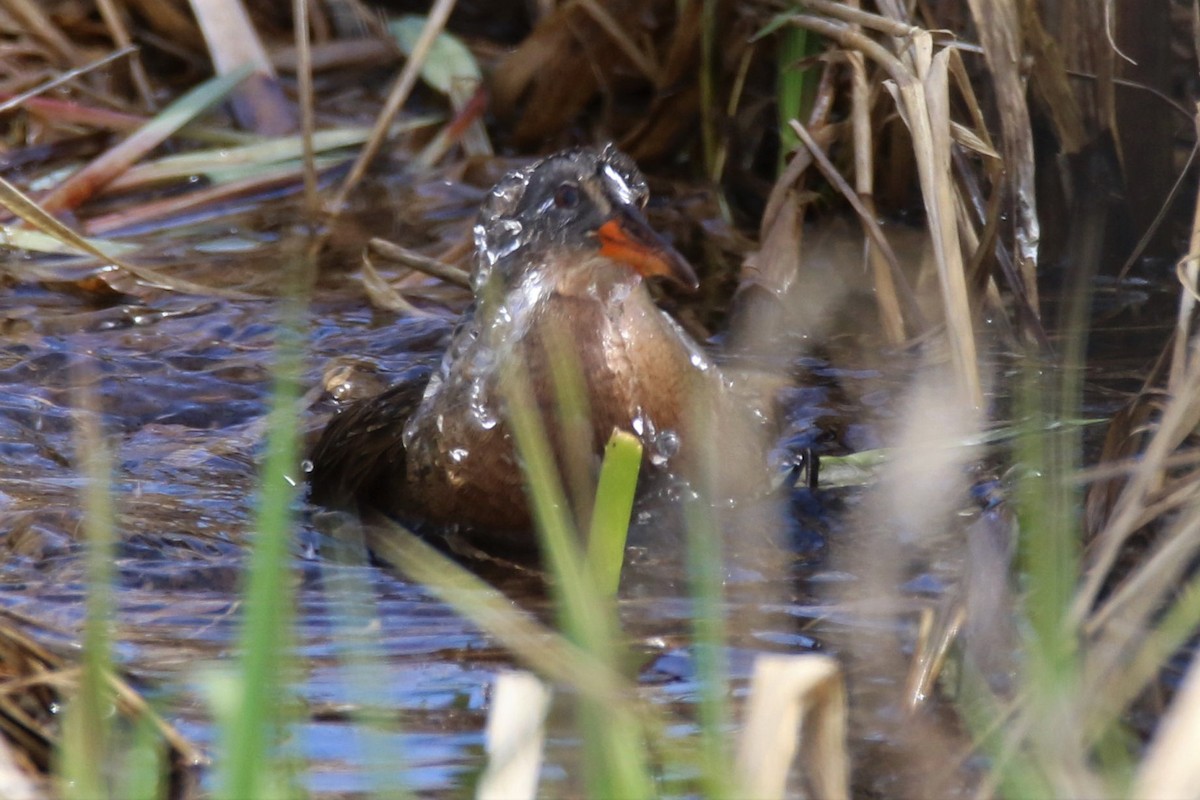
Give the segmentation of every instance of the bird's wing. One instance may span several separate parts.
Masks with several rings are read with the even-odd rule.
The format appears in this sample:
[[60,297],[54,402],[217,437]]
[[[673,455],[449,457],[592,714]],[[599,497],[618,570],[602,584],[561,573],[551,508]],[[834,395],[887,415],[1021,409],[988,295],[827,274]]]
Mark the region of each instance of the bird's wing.
[[398,501],[396,486],[405,480],[406,454],[402,436],[405,424],[420,403],[432,372],[430,366],[418,366],[407,370],[398,383],[379,395],[357,401],[330,420],[308,457],[312,467],[309,477],[309,498],[311,502],[328,507],[355,510],[372,507],[387,511]]

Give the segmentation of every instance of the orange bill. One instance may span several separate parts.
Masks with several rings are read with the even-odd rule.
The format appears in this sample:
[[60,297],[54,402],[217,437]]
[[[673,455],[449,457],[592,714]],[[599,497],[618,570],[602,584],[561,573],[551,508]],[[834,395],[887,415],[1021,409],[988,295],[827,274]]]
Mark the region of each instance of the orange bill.
[[600,226],[597,232],[601,245],[600,254],[615,261],[627,264],[644,277],[659,276],[669,278],[685,289],[692,291],[698,288],[699,283],[694,271],[684,258],[652,229],[640,215],[627,209],[618,209],[615,216]]

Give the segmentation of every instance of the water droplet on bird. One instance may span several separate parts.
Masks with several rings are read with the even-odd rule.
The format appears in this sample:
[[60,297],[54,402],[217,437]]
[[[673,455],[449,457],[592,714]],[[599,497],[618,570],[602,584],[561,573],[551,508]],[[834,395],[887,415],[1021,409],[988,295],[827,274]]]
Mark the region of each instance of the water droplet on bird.
[[680,437],[674,430],[664,430],[655,437],[652,443],[652,450],[650,456],[651,463],[660,467],[664,465],[680,451]]

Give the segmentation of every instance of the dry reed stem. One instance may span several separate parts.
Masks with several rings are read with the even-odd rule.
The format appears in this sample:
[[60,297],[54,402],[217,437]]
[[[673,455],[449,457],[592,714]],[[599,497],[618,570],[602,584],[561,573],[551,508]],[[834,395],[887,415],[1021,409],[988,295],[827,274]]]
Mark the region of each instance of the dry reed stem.
[[[315,74],[335,69],[362,68],[387,65],[400,60],[403,55],[394,41],[377,38],[356,37],[333,40],[310,45],[311,55],[311,68]],[[298,73],[300,57],[297,46],[273,48],[269,55],[275,68],[280,72]]]
[[660,82],[660,70],[654,60],[652,52],[644,52],[632,41],[623,27],[606,9],[594,0],[573,0],[573,2],[584,10],[611,39],[616,46],[645,77],[655,85]]
[[415,85],[424,64],[436,39],[441,33],[457,0],[436,0],[428,15],[426,24],[376,120],[370,138],[361,150],[350,171],[326,207],[330,216],[329,225],[342,213],[348,197],[364,176],[368,167],[382,147],[393,120],[403,106]]
[[[1037,208],[1033,140],[1022,61],[1024,52],[1020,13],[1015,4],[1017,0],[969,0],[969,6],[979,32],[986,62],[993,81],[995,97],[1003,131],[1005,177],[1011,204],[1015,211],[1015,237],[1018,269],[1023,279],[1023,289],[1028,299],[1028,306],[1036,314],[1039,307],[1037,284],[1038,247],[1040,238],[1040,225]],[[983,126],[977,125],[978,130],[987,130]]]
[[889,85],[902,116],[910,131],[931,235],[950,347],[957,377],[969,401],[976,407],[983,407],[983,396],[964,263],[959,243],[956,195],[951,169],[948,63],[948,50],[932,55],[932,37],[926,32],[906,26],[911,34],[902,60],[868,37],[843,25],[818,17],[795,15],[788,18],[791,23],[824,35],[848,50],[857,50],[883,67],[893,82]]
[[487,765],[478,783],[475,796],[479,800],[531,800],[535,798],[542,759],[545,734],[544,724],[550,705],[552,690],[529,672],[508,672],[498,675],[494,684],[485,734],[485,748],[488,755]]
[[119,50],[133,50],[129,66],[132,79],[141,101],[142,107],[148,111],[154,109],[153,91],[150,85],[149,79],[126,25],[123,17],[114,4],[113,0],[96,0],[101,16]]
[[105,65],[134,52],[136,48],[132,45],[127,45],[107,55],[76,68],[64,72],[29,89],[0,102],[0,114],[26,104],[29,100]]
[[955,602],[939,616],[933,609],[921,609],[920,631],[905,686],[905,705],[911,711],[918,709],[934,692],[936,681],[940,678],[951,651],[952,645],[957,641],[966,619],[967,609],[963,603]]
[[918,172],[926,209],[955,370],[969,403],[978,408],[984,407],[969,295],[959,239],[954,186],[951,170],[950,128],[948,72],[948,52],[943,50],[933,57],[927,71],[921,69],[922,51],[929,47],[927,35],[915,37],[919,80],[899,82],[897,86],[901,109],[912,133],[918,166]]
[[149,152],[172,136],[183,126],[216,102],[245,77],[246,71],[242,70],[219,79],[215,78],[193,89],[172,103],[168,108],[124,139],[73,173],[41,198],[41,209],[48,214],[74,209],[87,200]]
[[[35,97],[23,101],[24,110],[53,122],[85,126],[94,129],[130,133],[145,125],[150,120],[143,116],[51,98]],[[259,137],[227,129],[193,123],[180,127],[178,134],[183,137],[214,144],[243,144],[260,141]]]
[[[872,252],[882,257],[885,276],[882,286],[877,273],[876,294],[882,315],[889,317],[896,315],[887,323],[897,326],[898,339],[892,342],[897,345],[904,340],[904,327],[897,294],[897,286],[908,286],[897,257],[875,217],[874,213],[843,178],[809,132],[797,120],[791,120],[790,125],[802,142],[811,152],[815,162],[822,174],[845,198],[857,214],[870,242],[874,244]],[[924,328],[924,322],[910,291],[906,291],[905,295],[915,327]],[[889,342],[892,333],[889,329]]]
[[46,795],[35,786],[33,782],[18,765],[12,747],[4,738],[0,736],[0,796],[8,800],[42,800]]
[[829,656],[814,655],[792,656],[760,655],[755,661],[747,710],[737,758],[738,787],[747,797],[780,798],[785,796],[788,772],[798,750],[802,755],[802,774],[813,789],[813,796],[837,800],[849,797],[848,783],[849,765],[846,749],[847,711],[845,687],[838,662]]
[[[238,210],[232,207],[222,208],[222,204],[263,191],[282,186],[295,185],[297,179],[302,178],[303,165],[283,164],[276,167],[261,170],[255,175],[247,178],[225,182],[159,200],[149,201],[128,209],[90,218],[84,225],[85,232],[90,235],[104,235],[126,227],[159,219],[166,219],[189,211],[208,209],[214,212],[233,213]],[[175,286],[161,284],[168,288],[182,287],[183,283],[177,282]],[[206,291],[217,295],[220,290],[214,288]]]
[[1200,798],[1200,758],[1195,757],[1200,749],[1200,659],[1193,659],[1181,688],[1162,720],[1138,767],[1130,793],[1130,797],[1149,798]]
[[320,210],[317,189],[316,157],[313,145],[313,136],[315,128],[315,107],[308,9],[310,0],[293,0],[294,34],[297,53],[297,77],[301,120],[302,156],[304,167],[304,185],[305,207],[311,224],[316,224]]
[[[1194,290],[1200,277],[1200,203],[1197,203],[1194,212],[1188,254],[1180,263],[1182,290],[1176,324],[1175,335],[1167,387],[1168,392],[1173,395],[1178,393],[1185,366],[1188,362],[1189,352],[1196,353],[1197,344],[1192,337],[1194,312],[1197,300]],[[1198,106],[1194,126],[1200,136],[1200,104]]]
[[275,84],[275,74],[263,44],[252,24],[241,0],[188,0],[200,26],[217,74],[229,75],[249,65],[252,71],[249,81],[234,93],[234,114],[244,126],[266,135],[277,135],[293,131],[296,126],[292,105]]
[[866,245],[866,259],[873,273],[881,324],[887,341],[894,346],[899,346],[905,339],[904,316],[897,296],[894,277],[898,272],[898,265],[894,253],[890,254],[884,248],[872,243],[882,236],[877,223],[873,196],[874,190],[874,145],[871,121],[871,91],[862,54],[856,51],[847,51],[846,56],[851,70],[851,112],[855,191],[865,212],[859,214],[860,223],[868,237]]
[[[33,742],[6,723],[5,718],[20,722],[26,732],[33,732],[50,743],[54,734],[27,713],[26,706],[32,695],[40,690],[49,689],[60,695],[74,691],[78,685],[79,670],[29,636],[14,623],[0,627],[0,663],[11,676],[0,680],[0,728],[28,748]],[[140,694],[118,675],[108,672],[105,677],[114,694],[118,713],[134,719],[146,718],[172,748],[183,765],[202,764],[203,754],[185,736],[159,716],[145,701]],[[61,636],[70,637],[71,633],[60,630]],[[26,619],[22,624],[39,624]]]
[[1072,604],[1069,619],[1072,625],[1081,625],[1094,607],[1096,598],[1127,539],[1141,526],[1143,512],[1161,481],[1166,461],[1179,445],[1200,423],[1200,364],[1190,364],[1180,389],[1163,411],[1162,418],[1142,457],[1142,464],[1122,490],[1107,523],[1097,536],[1090,551],[1083,584]]
[[386,282],[375,269],[367,254],[363,252],[361,266],[362,278],[364,289],[369,300],[375,307],[412,316],[425,316],[425,313],[411,304],[395,289]]
[[410,268],[440,279],[448,283],[467,289],[471,289],[470,275],[465,271],[446,263],[380,238],[373,238],[368,243],[368,249],[386,258],[393,260]]
[[203,286],[183,279],[167,276],[151,269],[131,264],[101,250],[58,220],[4,179],[0,177],[0,206],[4,207],[39,230],[52,236],[77,250],[100,259],[103,263],[115,265],[150,285],[202,296],[222,296],[234,299],[250,299],[250,295],[233,290]]
[[82,64],[85,60],[66,35],[61,32],[38,3],[27,0],[7,0],[7,5],[11,14],[36,38],[40,40],[56,53],[63,62],[77,66]]
[[906,40],[923,30],[899,19],[863,11],[855,5],[854,6],[829,0],[802,0],[802,5],[832,18],[841,20],[856,26],[861,26],[900,40]]

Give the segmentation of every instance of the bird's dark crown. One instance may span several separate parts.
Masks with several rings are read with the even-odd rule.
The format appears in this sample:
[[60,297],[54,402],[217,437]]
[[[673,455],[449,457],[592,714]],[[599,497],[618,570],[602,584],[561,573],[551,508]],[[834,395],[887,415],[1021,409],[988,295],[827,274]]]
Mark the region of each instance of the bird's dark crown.
[[524,248],[527,258],[530,251],[543,252],[556,248],[599,248],[594,233],[621,207],[643,208],[648,198],[648,188],[644,178],[632,160],[609,144],[604,149],[578,148],[560,152],[508,174],[495,187],[482,207],[475,231],[478,261],[476,286],[495,266],[504,271],[509,279],[519,266],[506,257]]

